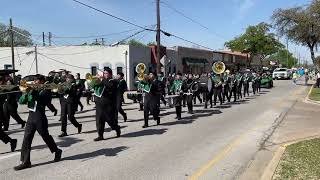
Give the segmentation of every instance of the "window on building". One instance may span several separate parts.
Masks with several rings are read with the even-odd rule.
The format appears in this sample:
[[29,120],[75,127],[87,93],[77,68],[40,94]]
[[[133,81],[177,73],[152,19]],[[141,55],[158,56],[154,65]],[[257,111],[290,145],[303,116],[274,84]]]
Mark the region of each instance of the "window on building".
[[123,67],[117,67],[117,75],[119,73],[123,73]]
[[171,73],[171,66],[169,66],[168,71],[168,73]]
[[176,66],[174,66],[173,69],[173,73],[176,73]]
[[91,69],[91,74],[94,76],[98,75],[97,74],[97,67],[96,66],[92,66]]
[[10,64],[5,64],[4,67],[4,69],[12,69],[12,65]]

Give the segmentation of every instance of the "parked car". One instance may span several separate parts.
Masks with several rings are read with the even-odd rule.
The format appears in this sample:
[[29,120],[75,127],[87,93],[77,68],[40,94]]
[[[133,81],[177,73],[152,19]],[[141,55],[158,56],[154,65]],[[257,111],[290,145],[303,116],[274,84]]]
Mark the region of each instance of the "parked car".
[[290,70],[289,72],[287,68],[277,68],[273,71],[272,76],[272,78],[273,80],[278,79],[290,79]]
[[261,87],[264,88],[272,88],[273,86],[273,77],[272,79],[271,75],[263,74],[261,78]]

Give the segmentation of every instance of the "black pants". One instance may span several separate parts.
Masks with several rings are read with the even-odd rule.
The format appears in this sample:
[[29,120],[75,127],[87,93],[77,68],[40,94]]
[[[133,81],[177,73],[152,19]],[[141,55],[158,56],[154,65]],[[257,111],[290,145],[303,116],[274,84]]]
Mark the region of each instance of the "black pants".
[[244,85],[244,97],[246,97],[246,95],[249,96],[249,83],[244,83],[243,87]]
[[179,97],[174,97],[173,99],[173,103],[175,107],[176,111],[177,118],[180,119],[181,119],[182,108],[181,103],[182,105],[181,100],[182,102],[182,96],[177,96]]
[[194,100],[194,104],[196,104],[196,100],[198,97],[198,99],[201,105],[202,101],[202,100],[200,96],[200,92],[198,92],[194,95],[194,99],[192,100]]
[[230,90],[230,86],[229,85],[225,85],[223,89],[223,102],[225,102],[227,98],[228,103],[229,101],[230,103],[231,98],[230,94],[229,96]]
[[214,106],[213,105],[212,97],[213,95],[213,91],[211,90],[212,91],[203,93],[204,100],[205,104],[204,107],[207,108],[208,102],[210,103],[210,107]]
[[217,100],[217,96],[218,97],[221,105],[223,100],[222,95],[222,87],[217,87],[219,88],[215,88],[213,89],[214,97],[214,105],[216,105]]
[[187,95],[186,98],[188,110],[189,113],[192,113],[193,111],[193,101],[192,103],[193,99],[193,95]]
[[63,100],[61,106],[61,131],[63,132],[67,132],[67,118],[77,129],[80,125],[77,121],[74,116],[75,112],[75,107],[74,103],[67,102],[66,100]]
[[238,99],[242,98],[242,84],[239,84],[237,87],[237,89]]
[[50,102],[51,103],[47,104],[48,109],[52,112],[56,112],[57,110],[54,105]]
[[257,86],[256,82],[252,82],[252,86],[253,94],[256,94],[257,90]]
[[160,108],[159,99],[160,97],[152,95],[147,95],[145,96],[144,107],[144,125],[148,126],[149,114],[152,114],[154,119],[154,120],[158,120],[159,118],[160,111],[159,106]]
[[26,125],[25,130],[24,137],[21,150],[21,159],[22,163],[30,163],[30,154],[32,141],[34,137],[35,132],[37,131],[40,135],[49,148],[52,153],[57,152],[58,149],[56,144],[54,140],[50,134],[49,136],[48,127],[48,121],[46,117],[45,118],[45,114],[44,110],[43,112],[35,111],[37,112],[29,112],[29,116]]
[[119,95],[118,94],[117,102],[117,106],[116,119],[118,119],[118,113],[120,113],[123,117],[123,119],[126,115],[126,114],[123,109],[122,106],[123,101],[124,97],[123,99],[123,94]]
[[2,129],[1,127],[0,129],[0,140],[4,142],[6,144],[11,141],[11,139]]
[[166,101],[164,97],[165,93],[162,93],[160,97],[160,99],[162,102],[162,103],[166,105],[167,102]]
[[115,117],[115,113],[116,109],[114,105],[109,103],[106,103],[102,102],[101,98],[97,97],[96,98],[96,125],[99,137],[103,137],[104,132],[105,128],[106,121],[113,131],[114,130],[120,129],[120,127]]
[[19,124],[23,124],[25,121],[22,120],[17,111],[17,105],[12,105],[8,103],[5,103],[4,106],[4,111],[5,119],[4,119],[5,121],[3,125],[4,125],[4,129],[7,130],[9,126],[10,122],[10,116]]
[[86,92],[85,90],[86,100],[87,105],[91,104],[90,103],[91,98],[92,100],[92,95],[91,91],[87,90]]
[[229,99],[231,100],[232,94],[234,97],[234,103],[237,99],[237,88],[238,87],[234,86],[230,89]]

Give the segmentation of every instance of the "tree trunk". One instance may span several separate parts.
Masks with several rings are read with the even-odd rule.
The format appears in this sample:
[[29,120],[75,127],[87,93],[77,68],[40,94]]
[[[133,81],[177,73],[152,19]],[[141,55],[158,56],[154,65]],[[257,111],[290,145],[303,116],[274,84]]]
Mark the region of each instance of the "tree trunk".
[[311,55],[311,58],[314,65],[319,72],[320,70],[320,63],[319,65],[320,62],[317,62],[316,59],[314,50],[314,46],[310,45],[309,46],[310,51]]

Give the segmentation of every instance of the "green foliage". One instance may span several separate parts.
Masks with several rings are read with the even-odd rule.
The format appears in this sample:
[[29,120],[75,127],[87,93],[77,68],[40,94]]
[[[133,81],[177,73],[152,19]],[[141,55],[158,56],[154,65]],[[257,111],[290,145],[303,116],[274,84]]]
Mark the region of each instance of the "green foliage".
[[130,40],[126,43],[129,45],[130,45],[142,47],[145,47],[148,46],[143,43],[137,40],[133,39]]
[[[20,28],[14,27],[13,27],[14,33],[14,45],[17,46],[29,46],[33,45],[31,38],[31,33],[26,30]],[[5,25],[0,23],[0,47],[7,47],[11,46],[10,31],[8,31],[9,27]],[[7,33],[2,33],[2,32],[6,32]],[[18,32],[20,33],[15,33]],[[21,35],[22,34],[24,35]]]
[[281,64],[286,67],[291,68],[296,65],[297,65],[298,61],[298,59],[294,57],[292,53],[291,53],[285,49],[282,49],[280,50],[276,53],[272,55],[267,58],[268,61],[276,61],[280,63]]
[[320,1],[316,0],[313,0],[311,4],[304,6],[297,7],[286,9],[277,9],[273,14],[272,19],[274,20],[274,24],[278,31],[280,35],[285,36],[290,40],[294,42],[308,47],[310,51],[313,62],[319,69],[320,65],[316,63],[315,58],[315,51],[320,41],[320,20],[319,22],[320,14]]
[[225,46],[229,48],[233,51],[239,51],[243,53],[247,53],[250,54],[251,59],[251,61],[254,56],[259,56],[260,58],[261,64],[262,66],[262,62],[266,57],[275,53],[280,49],[281,49],[285,46],[282,44],[276,39],[275,34],[269,32],[271,27],[272,26],[268,24],[263,22],[255,26],[250,26],[247,28],[245,33],[228,42],[225,43]]
[[154,42],[150,42],[147,44],[148,46],[153,45],[157,45],[157,43],[153,41]]

